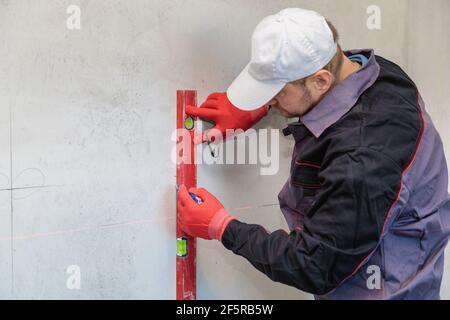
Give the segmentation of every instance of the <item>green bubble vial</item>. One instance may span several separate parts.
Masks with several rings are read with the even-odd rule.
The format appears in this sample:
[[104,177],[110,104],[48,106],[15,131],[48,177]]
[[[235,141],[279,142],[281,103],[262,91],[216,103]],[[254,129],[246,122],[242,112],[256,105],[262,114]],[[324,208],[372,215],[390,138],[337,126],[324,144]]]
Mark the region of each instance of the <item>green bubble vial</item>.
[[194,129],[194,119],[190,116],[186,118],[184,122],[184,125],[187,130],[191,130]]
[[188,252],[187,253],[188,247],[188,245],[187,238],[181,237],[183,238],[177,238],[177,256],[182,257],[183,257],[187,256]]

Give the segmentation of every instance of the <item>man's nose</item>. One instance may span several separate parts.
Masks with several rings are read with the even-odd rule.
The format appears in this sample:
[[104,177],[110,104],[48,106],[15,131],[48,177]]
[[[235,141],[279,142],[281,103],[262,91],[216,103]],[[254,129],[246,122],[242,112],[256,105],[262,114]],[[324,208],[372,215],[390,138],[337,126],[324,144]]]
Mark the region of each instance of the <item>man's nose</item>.
[[272,106],[276,104],[277,103],[276,99],[273,99],[269,101],[266,105],[268,106]]

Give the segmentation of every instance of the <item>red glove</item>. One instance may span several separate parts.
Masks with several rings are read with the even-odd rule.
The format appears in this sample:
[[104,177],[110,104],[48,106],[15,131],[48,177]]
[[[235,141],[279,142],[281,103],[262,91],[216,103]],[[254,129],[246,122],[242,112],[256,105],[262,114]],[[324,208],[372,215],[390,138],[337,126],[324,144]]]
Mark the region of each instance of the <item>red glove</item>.
[[[198,108],[191,106],[186,106],[186,113],[191,116],[198,117],[204,120],[209,120],[215,123],[215,127],[194,140],[196,144],[211,140],[212,136],[223,138],[223,137],[228,138],[229,136],[225,137],[227,129],[241,129],[245,131],[250,128],[265,116],[268,114],[268,106],[263,106],[258,109],[251,111],[245,111],[238,108],[231,103],[225,93],[214,93],[209,95],[206,101]],[[213,140],[217,143],[219,141]]]
[[228,224],[236,218],[229,215],[221,203],[211,194],[205,189],[190,188],[189,192],[193,193],[202,199],[202,203],[194,202],[185,185],[181,185],[178,192],[178,201],[179,221],[183,230],[191,236],[197,237],[209,240],[214,239],[221,240],[224,231]]

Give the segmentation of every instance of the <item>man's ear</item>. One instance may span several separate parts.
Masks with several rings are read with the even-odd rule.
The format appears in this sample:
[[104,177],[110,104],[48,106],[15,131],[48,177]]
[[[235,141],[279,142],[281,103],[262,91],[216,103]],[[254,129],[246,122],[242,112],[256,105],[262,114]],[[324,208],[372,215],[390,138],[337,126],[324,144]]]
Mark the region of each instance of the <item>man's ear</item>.
[[311,78],[312,78],[311,84],[317,92],[319,92],[323,94],[329,91],[332,86],[334,78],[334,76],[329,71],[322,69],[324,70],[320,70],[314,74]]

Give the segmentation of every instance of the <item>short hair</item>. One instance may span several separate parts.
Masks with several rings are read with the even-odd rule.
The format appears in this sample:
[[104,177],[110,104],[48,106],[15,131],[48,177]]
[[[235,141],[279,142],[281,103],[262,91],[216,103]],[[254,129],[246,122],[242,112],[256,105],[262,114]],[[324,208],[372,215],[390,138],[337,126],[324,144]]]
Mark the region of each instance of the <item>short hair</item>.
[[[336,43],[337,47],[336,53],[329,63],[322,68],[322,70],[326,70],[333,74],[333,75],[336,79],[343,63],[343,52],[339,43],[339,34],[336,28],[330,21],[326,19],[326,21],[329,27],[332,32],[334,41]],[[307,78],[303,78],[303,79],[296,80],[292,82],[291,83],[295,85],[299,85],[304,86]]]

